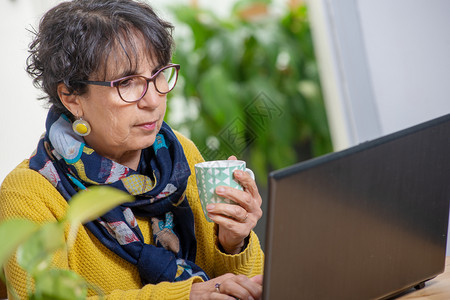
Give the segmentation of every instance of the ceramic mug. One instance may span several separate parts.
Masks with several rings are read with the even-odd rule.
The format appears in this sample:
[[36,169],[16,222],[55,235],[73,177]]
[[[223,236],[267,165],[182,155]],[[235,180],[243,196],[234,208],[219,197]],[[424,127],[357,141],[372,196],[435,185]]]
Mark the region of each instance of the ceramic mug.
[[211,203],[219,203],[236,204],[234,201],[227,199],[216,194],[215,191],[216,187],[221,186],[227,186],[242,190],[243,188],[233,177],[233,172],[236,170],[241,170],[247,172],[254,180],[254,172],[246,167],[246,162],[239,160],[216,160],[214,161],[209,161],[196,164],[195,169],[198,191],[203,211],[206,218],[209,222],[212,222],[207,213],[206,206]]

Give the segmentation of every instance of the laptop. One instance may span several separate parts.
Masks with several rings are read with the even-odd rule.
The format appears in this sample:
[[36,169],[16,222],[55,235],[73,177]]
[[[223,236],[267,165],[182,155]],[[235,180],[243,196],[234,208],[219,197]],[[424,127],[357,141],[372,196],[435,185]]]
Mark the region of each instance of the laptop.
[[444,271],[450,198],[450,114],[371,141],[282,169],[269,174],[269,196],[266,241],[263,299],[383,299],[392,297],[413,287],[423,287],[425,282]]

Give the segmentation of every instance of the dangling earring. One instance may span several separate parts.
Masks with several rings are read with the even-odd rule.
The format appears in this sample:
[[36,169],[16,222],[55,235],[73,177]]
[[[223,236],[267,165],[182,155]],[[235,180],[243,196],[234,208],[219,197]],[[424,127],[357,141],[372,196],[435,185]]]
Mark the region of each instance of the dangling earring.
[[86,136],[91,132],[91,128],[89,123],[85,120],[84,120],[80,117],[79,119],[74,121],[72,126],[73,130],[77,135],[82,136]]

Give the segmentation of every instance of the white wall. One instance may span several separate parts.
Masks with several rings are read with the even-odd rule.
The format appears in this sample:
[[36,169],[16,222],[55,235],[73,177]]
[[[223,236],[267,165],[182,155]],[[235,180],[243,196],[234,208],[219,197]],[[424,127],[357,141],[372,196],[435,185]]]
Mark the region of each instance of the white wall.
[[35,24],[39,16],[35,12],[35,6],[40,1],[33,1],[34,5],[29,1],[17,1],[5,0],[1,2],[0,15],[0,35],[3,41],[0,50],[0,65],[2,70],[0,74],[1,107],[0,112],[0,142],[1,146],[0,159],[0,181],[2,181],[5,175],[16,165],[31,154],[35,147],[38,139],[44,129],[44,119],[45,111],[37,100],[38,94],[24,70],[27,53],[27,46],[30,40],[30,33],[25,29],[30,27],[29,24]]
[[312,25],[319,62],[334,145],[336,150],[342,149],[413,125],[445,114],[450,112],[450,83],[450,36],[447,31],[450,26],[450,0],[309,0]]
[[364,42],[366,46],[369,68],[371,75],[375,100],[377,105],[381,128],[383,134],[411,126],[419,122],[431,119],[450,112],[450,36],[449,32],[450,24],[450,0],[386,0],[368,1],[358,1]]

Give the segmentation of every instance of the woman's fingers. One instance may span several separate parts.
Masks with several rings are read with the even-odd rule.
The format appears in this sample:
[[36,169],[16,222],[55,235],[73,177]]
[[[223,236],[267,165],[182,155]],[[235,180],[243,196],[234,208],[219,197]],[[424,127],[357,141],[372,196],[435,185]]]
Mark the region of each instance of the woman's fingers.
[[252,280],[246,276],[242,275],[237,275],[233,277],[220,283],[220,293],[229,295],[239,299],[260,299],[262,292],[262,285]]
[[193,284],[191,288],[190,299],[194,300],[203,299],[231,300],[240,299],[260,299],[262,295],[262,284],[258,282],[260,281],[253,279],[258,277],[249,278],[244,275],[236,275],[228,273],[205,282],[197,283]]
[[235,179],[243,186],[244,190],[244,191],[248,191],[251,195],[253,197],[261,199],[259,193],[255,180],[250,176],[250,174],[244,171],[240,170],[235,170],[233,173]]
[[263,284],[263,275],[257,275],[255,276],[250,278],[250,280],[251,280],[261,285]]
[[249,213],[245,214],[245,216],[240,218],[239,221],[236,217],[232,217],[226,216],[221,212],[219,213],[208,213],[209,217],[218,225],[220,229],[225,230],[229,232],[230,237],[237,238],[243,238],[247,237],[251,230],[256,226],[258,219],[254,215]]
[[243,223],[245,222],[248,217],[248,211],[241,206],[240,205],[230,204],[216,203],[218,204],[210,204],[206,207],[208,212],[214,214],[220,214],[227,217],[231,218],[236,221]]
[[224,186],[220,186],[216,188],[216,193],[221,196],[234,201],[243,206],[253,204],[252,200],[257,200],[253,203],[261,207],[262,200],[257,187],[256,183],[249,174],[245,172],[240,170],[236,170],[233,174],[235,179],[241,184],[244,189],[243,191],[230,187]]
[[247,192],[243,191],[230,187],[222,186],[220,186],[216,188],[216,194],[220,196],[233,201],[238,204],[246,210],[249,211],[253,210],[254,208],[258,206],[258,204],[251,195]]
[[238,205],[219,203],[206,207],[209,213],[217,214],[221,214],[225,216],[229,217],[239,222],[244,223],[248,221],[251,217],[257,222],[262,216],[261,202],[260,197],[256,198],[251,197],[249,193],[247,192],[240,191],[236,189],[227,187],[218,187],[216,191],[218,195],[231,200],[237,203]]
[[[221,283],[226,281],[236,276],[235,274],[228,273],[205,282],[199,282],[192,285],[189,299],[194,300],[212,300],[210,299],[217,300],[236,300],[231,296],[220,292],[220,287]],[[219,285],[219,289],[215,288],[217,283]]]

